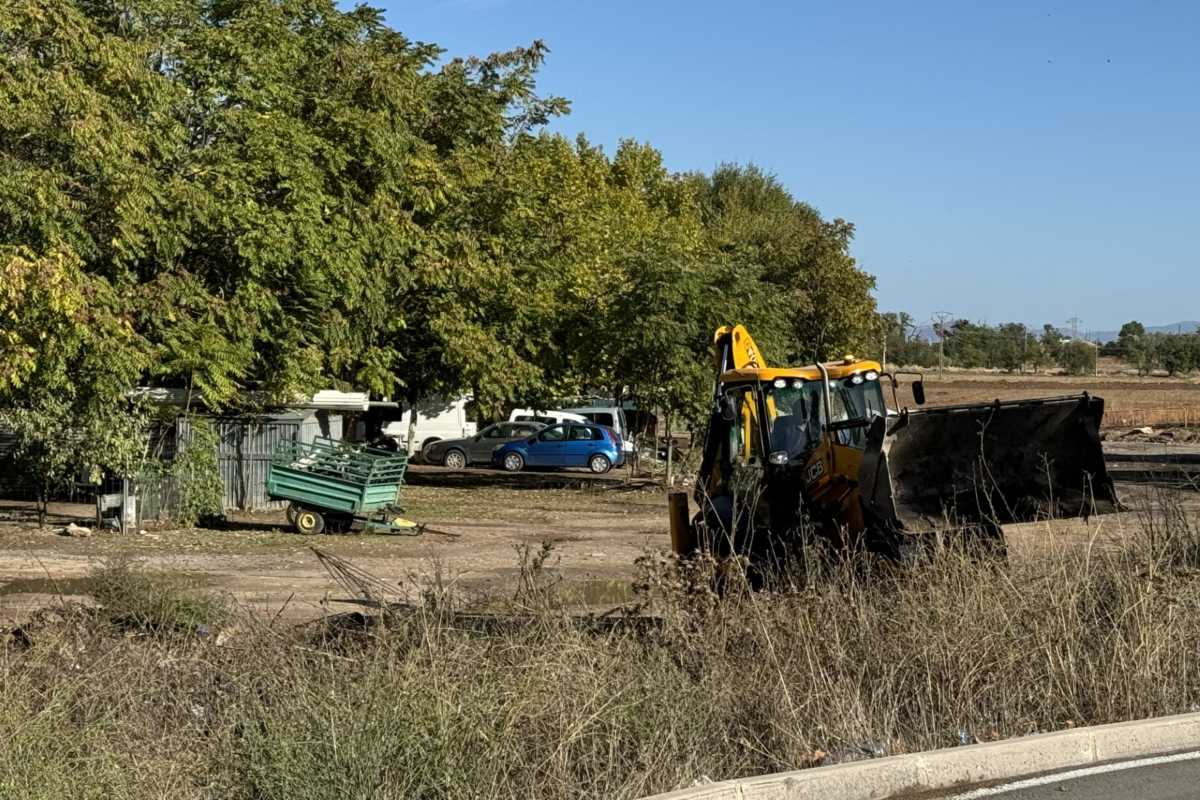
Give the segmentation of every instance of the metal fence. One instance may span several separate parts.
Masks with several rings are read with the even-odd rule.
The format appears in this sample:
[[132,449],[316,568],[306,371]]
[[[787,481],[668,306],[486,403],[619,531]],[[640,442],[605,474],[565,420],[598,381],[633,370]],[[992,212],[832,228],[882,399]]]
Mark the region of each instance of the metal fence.
[[[342,439],[342,418],[338,415],[317,412],[313,414],[278,415],[269,417],[230,417],[209,419],[219,437],[218,462],[224,488],[223,505],[225,509],[254,510],[282,509],[286,504],[270,500],[266,493],[267,470],[271,456],[280,442],[310,442],[317,436]],[[176,442],[185,447],[191,436],[189,419],[181,417],[177,422]]]

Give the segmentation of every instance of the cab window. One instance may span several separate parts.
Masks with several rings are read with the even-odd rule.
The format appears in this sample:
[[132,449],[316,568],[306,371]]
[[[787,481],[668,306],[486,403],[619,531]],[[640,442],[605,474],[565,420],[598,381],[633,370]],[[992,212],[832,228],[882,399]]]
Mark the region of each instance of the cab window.
[[[853,420],[864,420],[869,421],[878,416],[886,416],[886,408],[879,380],[861,380],[856,384],[851,378],[833,383],[831,395],[832,408],[831,421]],[[858,449],[866,449],[867,425],[838,431],[837,439],[840,444]]]
[[767,406],[770,417],[770,452],[787,452],[789,462],[805,460],[810,452],[820,444],[823,427],[821,418],[822,398],[822,385],[820,381],[789,380],[784,386],[769,385],[767,389]]

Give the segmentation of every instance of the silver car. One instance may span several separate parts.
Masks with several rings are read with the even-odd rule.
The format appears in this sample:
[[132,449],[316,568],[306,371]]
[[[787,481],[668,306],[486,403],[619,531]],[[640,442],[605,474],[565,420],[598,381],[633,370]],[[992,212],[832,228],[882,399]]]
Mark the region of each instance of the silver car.
[[441,464],[452,469],[461,469],[471,464],[490,464],[493,451],[499,446],[511,441],[528,437],[545,427],[541,422],[506,421],[490,425],[471,437],[456,439],[438,440],[427,445],[422,452],[422,458],[426,463]]

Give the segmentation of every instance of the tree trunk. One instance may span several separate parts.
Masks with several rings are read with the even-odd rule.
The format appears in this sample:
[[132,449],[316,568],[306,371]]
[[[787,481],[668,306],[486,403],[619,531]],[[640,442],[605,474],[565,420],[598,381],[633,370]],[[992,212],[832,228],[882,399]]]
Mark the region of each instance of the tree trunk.
[[669,412],[664,417],[666,440],[666,471],[665,482],[668,489],[673,485],[673,441],[671,433],[671,416]]
[[410,404],[410,417],[407,434],[406,449],[410,459],[416,451],[415,441],[418,416],[418,411],[415,404]]

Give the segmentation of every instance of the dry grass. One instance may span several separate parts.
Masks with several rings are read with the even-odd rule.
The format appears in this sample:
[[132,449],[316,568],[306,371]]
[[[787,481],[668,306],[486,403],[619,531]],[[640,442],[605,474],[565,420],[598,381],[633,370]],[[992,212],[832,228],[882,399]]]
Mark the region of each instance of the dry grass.
[[[295,630],[239,614],[217,634],[219,606],[192,605],[192,589],[150,580],[134,571],[109,571],[110,592],[128,608],[154,609],[155,624],[115,629],[109,612],[56,611],[9,638],[0,662],[0,797],[323,798],[632,798],[690,783],[705,775],[714,779],[1194,709],[1200,696],[1200,527],[1167,500],[1143,512],[1143,537],[1114,552],[1062,554],[1007,565],[946,551],[930,562],[902,570],[858,560],[812,564],[809,575],[786,575],[789,591],[711,595],[704,565],[685,570],[651,557],[641,568],[658,617],[584,626],[561,611],[554,588],[538,576],[538,558],[527,559],[513,618],[500,621],[458,616],[447,599],[360,630],[333,625]],[[208,637],[189,633],[197,623],[215,626]]]

